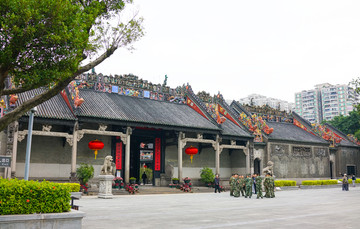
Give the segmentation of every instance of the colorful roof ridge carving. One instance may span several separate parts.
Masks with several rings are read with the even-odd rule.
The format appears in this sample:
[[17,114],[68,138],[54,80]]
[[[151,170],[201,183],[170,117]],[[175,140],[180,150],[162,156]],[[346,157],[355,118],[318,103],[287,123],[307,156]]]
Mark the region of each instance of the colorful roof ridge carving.
[[358,145],[360,145],[360,141],[353,135],[352,134],[348,134],[347,136],[350,141]]
[[269,121],[280,122],[284,122],[291,123],[293,122],[293,118],[292,114],[288,113],[284,111],[281,111],[277,109],[275,109],[267,105],[259,106],[251,106],[247,104],[243,105],[242,105],[246,111],[247,111],[253,115],[254,114],[258,115],[256,116],[261,116],[263,120]]
[[243,125],[247,127],[255,136],[254,142],[263,142],[263,140],[262,131],[268,135],[269,135],[273,132],[273,128],[269,128],[269,126],[265,123],[267,122],[261,118],[263,117],[259,117],[255,114],[254,113],[251,117],[246,114],[243,112],[242,112],[239,117],[239,119]]
[[166,80],[167,76],[165,76],[165,80],[163,84],[154,84],[131,74],[125,75],[121,75],[109,76],[100,74],[90,73],[85,74],[81,74],[73,81],[79,89],[92,89],[98,91],[110,93],[114,93],[123,95],[135,97],[146,98],[154,100],[165,101],[176,103],[186,104],[185,92],[186,93],[185,85],[174,88],[170,88],[169,86],[166,86]]
[[338,144],[343,140],[341,137],[325,126],[317,123],[314,123],[313,125],[312,123],[313,131],[316,133],[324,139],[324,140],[332,142],[331,143],[330,147],[335,147],[337,143]]

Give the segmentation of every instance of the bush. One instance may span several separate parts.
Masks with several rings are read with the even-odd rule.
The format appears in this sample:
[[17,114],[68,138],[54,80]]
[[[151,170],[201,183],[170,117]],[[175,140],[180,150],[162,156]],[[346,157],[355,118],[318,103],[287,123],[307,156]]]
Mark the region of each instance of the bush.
[[304,180],[303,182],[302,180],[302,185],[333,185],[338,183],[338,181],[336,180]]
[[213,169],[207,168],[209,167],[204,167],[204,168],[200,170],[200,173],[201,181],[205,183],[205,184],[212,183],[214,182],[215,176],[212,170]]
[[70,187],[67,185],[45,181],[41,182],[35,181],[29,181],[13,179],[9,180],[5,179],[0,179],[0,215],[24,214],[45,213],[58,213],[70,211]]
[[[352,184],[352,179],[350,179],[352,178],[348,179],[349,184]],[[360,179],[356,179],[355,182],[356,183],[360,183]],[[340,182],[342,182],[342,179],[339,179]]]
[[71,192],[79,192],[80,190],[80,184],[76,183],[60,183],[62,184],[69,187]]
[[172,178],[172,181],[179,181],[179,178]]
[[136,180],[136,178],[134,177],[130,177],[129,180]]
[[296,186],[296,181],[290,180],[275,180],[275,186],[277,187],[292,186]]
[[94,167],[91,165],[83,163],[82,162],[79,168],[77,168],[76,173],[77,178],[78,178],[81,185],[86,185],[91,178],[93,178],[94,174]]

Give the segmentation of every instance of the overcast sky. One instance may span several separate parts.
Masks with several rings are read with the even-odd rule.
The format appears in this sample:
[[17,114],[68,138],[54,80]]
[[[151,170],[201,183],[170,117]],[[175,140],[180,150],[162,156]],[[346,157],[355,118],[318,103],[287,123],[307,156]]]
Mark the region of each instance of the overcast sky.
[[95,69],[97,73],[110,74],[124,74],[131,73],[154,83],[162,83],[166,73],[168,77],[168,86],[173,87],[189,82],[195,92],[203,90],[214,94],[220,91],[227,100],[238,99],[254,93],[294,102],[294,93],[302,90],[313,89],[315,84],[327,82],[333,84],[348,84],[351,80],[360,76],[360,1],[318,0],[228,0],[221,1],[209,0],[185,0],[181,1],[167,0],[134,0],[140,15],[144,17],[145,36],[134,45],[135,49],[132,53],[122,48]]

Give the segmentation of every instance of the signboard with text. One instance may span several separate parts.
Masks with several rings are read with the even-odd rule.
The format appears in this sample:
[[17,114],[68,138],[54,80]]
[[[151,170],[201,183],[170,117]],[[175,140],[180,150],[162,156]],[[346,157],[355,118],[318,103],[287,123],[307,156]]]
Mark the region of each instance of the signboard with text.
[[11,157],[7,156],[0,156],[0,167],[11,167]]

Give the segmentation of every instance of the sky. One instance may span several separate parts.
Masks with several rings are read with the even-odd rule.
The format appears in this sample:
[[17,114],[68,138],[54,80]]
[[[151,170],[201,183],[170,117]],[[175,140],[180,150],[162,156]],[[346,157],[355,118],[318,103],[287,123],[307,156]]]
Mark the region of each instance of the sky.
[[212,95],[221,92],[226,100],[237,100],[254,93],[293,102],[295,92],[313,89],[314,85],[322,83],[345,84],[360,76],[360,1],[356,0],[337,1],[331,0],[227,0],[222,1],[206,0],[185,0],[181,1],[169,0],[134,0],[134,6],[144,19],[145,36],[134,44],[135,50],[119,49],[109,58],[95,68],[97,73],[110,74],[133,74],[154,83],[163,83],[166,74],[168,77],[167,84],[173,88],[188,82],[195,92],[205,90]]

